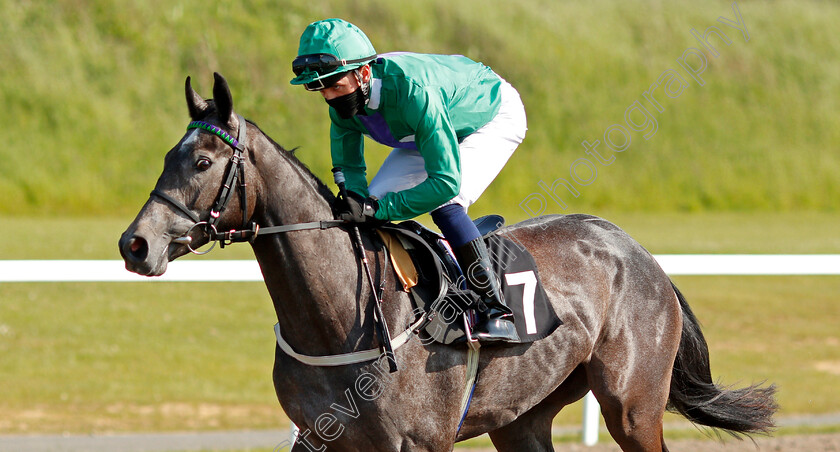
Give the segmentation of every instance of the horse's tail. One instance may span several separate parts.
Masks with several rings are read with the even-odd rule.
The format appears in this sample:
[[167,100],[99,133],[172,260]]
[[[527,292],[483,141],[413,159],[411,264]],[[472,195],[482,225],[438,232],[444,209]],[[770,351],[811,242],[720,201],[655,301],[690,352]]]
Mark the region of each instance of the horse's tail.
[[774,398],[775,386],[762,387],[755,385],[739,389],[734,389],[718,386],[712,379],[710,368],[708,347],[697,320],[681,292],[671,283],[678,298],[682,314],[683,323],[680,343],[674,365],[669,394],[668,410],[678,412],[694,423],[724,430],[733,435],[759,433],[769,433],[774,427],[773,415],[778,408]]

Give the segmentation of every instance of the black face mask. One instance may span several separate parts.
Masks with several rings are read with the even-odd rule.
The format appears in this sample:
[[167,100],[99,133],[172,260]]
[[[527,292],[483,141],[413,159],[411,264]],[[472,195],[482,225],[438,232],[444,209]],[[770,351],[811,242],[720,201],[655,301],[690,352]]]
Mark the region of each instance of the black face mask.
[[355,115],[365,115],[367,114],[364,109],[365,103],[365,96],[360,86],[355,91],[326,101],[330,106],[334,108],[340,117],[344,119],[348,119]]

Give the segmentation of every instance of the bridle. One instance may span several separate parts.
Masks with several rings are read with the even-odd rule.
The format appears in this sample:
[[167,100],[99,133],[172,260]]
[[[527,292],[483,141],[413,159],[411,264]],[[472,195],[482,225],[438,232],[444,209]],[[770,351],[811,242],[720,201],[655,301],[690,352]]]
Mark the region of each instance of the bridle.
[[[203,220],[182,202],[160,190],[154,188],[149,197],[157,197],[165,201],[177,211],[187,216],[194,223],[183,236],[173,239],[172,242],[185,245],[193,254],[207,254],[219,243],[221,248],[228,244],[247,241],[252,242],[259,235],[282,233],[302,230],[325,229],[347,225],[344,220],[326,220],[260,228],[254,221],[248,222],[248,208],[244,164],[245,142],[247,138],[247,123],[241,115],[237,115],[239,123],[238,137],[234,138],[217,126],[201,121],[193,121],[188,125],[187,130],[198,129],[206,131],[217,136],[234,149],[228,164],[221,188],[207,220]],[[353,225],[355,240],[354,249],[358,250],[374,299],[374,319],[381,352],[388,357],[389,368],[392,373],[397,370],[393,344],[381,307],[381,293],[385,287],[385,271],[382,272],[383,278],[378,290],[373,279],[360,234],[357,226]],[[218,232],[216,225],[231,198],[234,188],[238,189],[242,211],[242,225],[240,230],[231,230],[227,232]],[[197,227],[203,227],[213,245],[207,250],[200,252],[192,248],[191,231]],[[346,200],[343,175],[337,167],[336,180]],[[420,324],[425,322],[425,314],[401,336],[417,331]],[[365,362],[370,353],[365,351],[361,359]],[[275,327],[279,345],[281,338],[278,327]]]
[[[244,163],[245,144],[247,137],[247,123],[241,115],[237,115],[239,123],[238,137],[235,138],[217,126],[201,121],[193,121],[188,125],[187,130],[197,129],[205,131],[217,136],[233,149],[233,153],[228,164],[219,192],[206,220],[201,220],[199,216],[182,202],[160,190],[154,188],[149,197],[158,197],[176,210],[191,219],[194,223],[183,236],[173,239],[174,243],[186,245],[193,254],[205,254],[212,251],[217,241],[222,249],[230,243],[252,241],[259,235],[281,233],[301,230],[326,229],[343,225],[345,221],[337,220],[326,220],[260,228],[256,223],[248,220],[248,202],[247,198]],[[242,224],[239,230],[233,229],[226,232],[219,232],[216,225],[229,202],[235,189],[239,191],[240,205],[242,212]],[[192,248],[192,230],[201,226],[213,244],[207,251],[198,251]]]

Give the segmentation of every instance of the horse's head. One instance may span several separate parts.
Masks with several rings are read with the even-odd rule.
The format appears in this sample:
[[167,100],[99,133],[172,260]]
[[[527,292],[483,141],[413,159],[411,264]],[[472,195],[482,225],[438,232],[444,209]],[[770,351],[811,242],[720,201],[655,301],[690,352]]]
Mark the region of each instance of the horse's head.
[[[186,81],[186,96],[189,113],[193,121],[184,137],[166,154],[163,171],[150,198],[120,239],[119,248],[128,270],[148,276],[156,276],[164,273],[168,262],[208,242],[212,230],[224,231],[242,226],[245,219],[250,218],[254,205],[253,188],[241,186],[249,159],[242,152],[246,145],[244,120],[233,112],[232,96],[226,81],[221,75],[215,73],[214,100],[205,100],[191,88],[189,76]],[[231,172],[238,181],[226,192],[223,186],[231,181]]]

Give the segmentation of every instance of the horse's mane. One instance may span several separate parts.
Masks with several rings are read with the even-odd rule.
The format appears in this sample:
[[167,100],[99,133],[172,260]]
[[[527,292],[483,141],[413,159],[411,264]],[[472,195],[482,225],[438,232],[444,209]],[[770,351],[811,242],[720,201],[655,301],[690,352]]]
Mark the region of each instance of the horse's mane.
[[280,154],[284,158],[291,164],[295,166],[314,183],[319,194],[332,206],[335,201],[335,196],[331,189],[319,178],[302,162],[296,157],[295,152],[297,148],[291,150],[287,150],[281,145],[274,140],[267,134],[253,121],[247,119],[245,120],[259,130],[262,134],[274,147]]
[[[253,121],[246,119],[246,122],[255,127],[274,147],[283,158],[300,170],[301,174],[309,178],[311,182],[315,185],[317,191],[332,207],[336,200],[335,195],[329,187],[319,178],[302,162],[294,155],[297,148],[291,150],[287,150],[268,135]],[[215,103],[213,99],[206,99],[208,104],[204,114],[205,118],[218,115]]]

